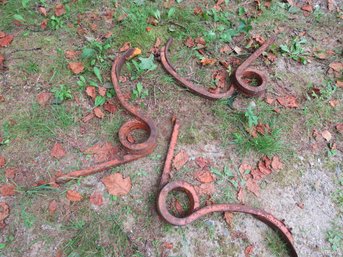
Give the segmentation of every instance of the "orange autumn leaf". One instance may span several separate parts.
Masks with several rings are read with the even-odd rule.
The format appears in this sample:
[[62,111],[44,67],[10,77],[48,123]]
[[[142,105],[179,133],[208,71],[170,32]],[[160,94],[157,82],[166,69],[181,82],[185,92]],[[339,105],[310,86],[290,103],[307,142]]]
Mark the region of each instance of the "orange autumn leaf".
[[283,106],[289,108],[297,108],[299,105],[297,101],[296,97],[289,95],[288,96],[280,97],[277,98],[278,103]]
[[137,48],[135,48],[132,54],[128,57],[125,59],[129,60],[135,57],[136,56],[141,54],[142,53],[141,49]]
[[98,90],[99,95],[105,97],[107,89],[104,87],[100,86],[99,85]]
[[252,245],[250,245],[246,247],[244,252],[245,256],[246,257],[250,257],[252,254],[254,249],[254,245],[250,244]]
[[121,52],[127,51],[130,47],[131,49],[131,43],[129,42],[125,42],[121,47],[119,50]]
[[7,168],[5,171],[5,177],[8,179],[14,179],[16,174],[16,169],[14,168]]
[[103,203],[103,197],[101,192],[95,191],[94,191],[90,197],[90,199],[89,199],[92,204],[97,206],[101,206]]
[[88,114],[82,118],[82,122],[87,123],[88,122],[95,117],[94,113],[92,112]]
[[196,186],[194,187],[196,191],[199,195],[211,195],[215,192],[215,188],[213,183],[205,183],[203,184],[199,185],[201,186]]
[[1,38],[0,39],[0,47],[7,47],[13,40],[14,36],[12,35],[7,35]]
[[81,53],[81,51],[78,51],[68,50],[66,51],[65,52],[65,57],[68,59],[74,59],[80,55]]
[[54,216],[58,206],[58,204],[56,200],[52,200],[52,202],[51,200],[48,207],[49,215],[49,216],[53,217]]
[[40,26],[42,30],[45,30],[48,24],[48,20],[46,19],[45,19],[41,22]]
[[194,40],[190,37],[188,37],[184,43],[187,47],[192,48],[195,46]]
[[323,130],[321,134],[322,136],[326,141],[330,141],[332,137],[331,133],[327,130],[324,130],[324,132]]
[[105,142],[107,143],[100,143],[96,144],[89,148],[84,151],[85,154],[89,154],[94,155],[95,162],[100,163],[114,158],[118,151],[118,147],[113,146],[110,142]]
[[216,63],[216,59],[205,58],[200,61],[203,66],[208,65],[212,65]]
[[73,190],[69,190],[66,192],[66,196],[69,201],[76,202],[81,201],[83,198],[81,194]]
[[57,159],[60,159],[64,157],[66,153],[63,147],[60,143],[55,143],[50,153],[51,156]]
[[281,170],[283,167],[283,165],[279,157],[277,156],[273,156],[272,160],[271,165],[274,170]]
[[251,192],[256,196],[258,197],[259,195],[259,190],[260,190],[259,186],[256,181],[250,178],[246,182],[246,186],[247,190]]
[[343,134],[343,123],[340,123],[335,126],[335,127],[337,131],[341,134]]
[[233,227],[233,214],[234,213],[230,212],[226,211],[228,212],[224,212],[224,218],[230,229],[231,228]]
[[15,185],[11,184],[5,184],[0,187],[0,195],[3,196],[11,196],[15,195],[16,188]]
[[199,182],[204,183],[209,183],[214,181],[215,179],[214,175],[208,170],[204,170],[206,171],[199,171],[194,174],[195,177]]
[[173,167],[177,170],[179,170],[188,162],[189,158],[188,154],[183,150],[181,151],[174,157],[173,162]]
[[203,12],[202,8],[198,6],[196,7],[195,7],[193,12],[195,16],[196,15],[201,15]]
[[239,187],[239,189],[236,195],[237,199],[240,203],[244,203],[244,192],[242,187]]
[[206,167],[210,166],[210,160],[208,159],[206,159],[202,157],[198,157],[195,159],[195,163],[202,169]]
[[102,119],[103,119],[105,115],[103,111],[98,107],[97,107],[93,109],[94,114],[97,118]]
[[110,194],[116,196],[120,196],[128,194],[130,191],[132,186],[130,177],[125,178],[119,173],[115,173],[105,177],[101,180],[102,182],[105,186]]
[[4,167],[6,163],[6,159],[2,156],[0,154],[0,168]]
[[40,106],[44,106],[47,105],[47,104],[52,96],[52,93],[48,92],[43,92],[39,93],[36,97],[36,99],[38,103]]
[[55,14],[57,17],[61,16],[66,13],[65,8],[63,4],[57,4],[55,7]]
[[46,8],[42,7],[38,7],[40,8],[38,9],[40,13],[44,16],[47,16],[47,13]]
[[5,225],[4,220],[8,217],[10,213],[10,209],[8,205],[4,202],[0,202],[0,230],[2,227],[3,229]]
[[329,67],[334,70],[334,71],[339,72],[343,70],[343,63],[339,62],[334,62],[330,64]]
[[107,101],[104,105],[103,108],[104,106],[104,110],[110,113],[115,113],[117,110],[116,106],[110,102]]
[[83,72],[84,68],[84,65],[80,62],[72,62],[68,64],[68,68],[75,74],[79,74],[79,73]]
[[92,98],[94,100],[96,97],[96,91],[95,87],[91,86],[87,86],[86,89],[86,94]]
[[301,7],[302,10],[308,12],[312,12],[313,10],[313,9],[312,5],[308,5],[310,4],[306,5],[305,5]]

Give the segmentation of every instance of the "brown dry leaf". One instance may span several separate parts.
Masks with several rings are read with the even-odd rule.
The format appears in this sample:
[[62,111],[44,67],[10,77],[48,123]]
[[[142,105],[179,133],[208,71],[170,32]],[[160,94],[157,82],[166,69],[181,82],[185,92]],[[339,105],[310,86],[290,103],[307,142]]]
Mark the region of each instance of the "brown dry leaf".
[[93,109],[94,114],[97,118],[102,119],[103,119],[105,115],[103,111],[102,112],[101,108],[97,107]]
[[254,245],[250,244],[250,245],[246,247],[244,251],[245,257],[250,257],[252,254],[254,249]]
[[5,226],[4,220],[9,216],[10,212],[9,206],[4,202],[0,202],[0,229],[4,228]]
[[87,86],[86,89],[86,94],[92,98],[94,100],[96,97],[96,91],[95,87],[89,86]]
[[174,207],[175,209],[178,214],[179,215],[180,215],[184,214],[184,210],[182,206],[178,200],[176,198],[173,203],[174,203]]
[[214,181],[215,180],[215,176],[208,170],[204,170],[206,171],[199,171],[195,172],[194,176],[196,179],[197,180],[202,183],[209,183]]
[[2,156],[0,154],[0,168],[4,167],[6,163],[6,159]]
[[135,57],[136,56],[141,54],[142,53],[141,49],[137,48],[135,48],[132,54],[128,57],[125,59],[129,60]]
[[203,184],[199,185],[201,186],[196,186],[194,187],[196,191],[199,195],[211,195],[215,192],[215,188],[213,183],[205,183]]
[[0,70],[3,69],[5,58],[4,56],[0,54]]
[[192,48],[195,46],[194,40],[190,37],[188,37],[185,41],[184,43],[187,47]]
[[231,228],[233,227],[233,214],[234,213],[230,212],[226,211],[228,212],[224,212],[224,218],[230,229]]
[[330,64],[329,67],[334,70],[334,71],[339,72],[343,70],[343,63],[339,62],[334,62]]
[[83,198],[81,194],[73,190],[69,190],[66,192],[66,196],[69,201],[76,202],[81,201]]
[[195,159],[195,163],[202,169],[206,167],[209,167],[210,165],[210,160],[208,159],[206,159],[202,157],[198,157]]
[[158,36],[157,38],[154,45],[153,46],[150,50],[153,54],[157,54],[159,53],[159,49],[161,44],[161,40]]
[[183,150],[181,151],[174,157],[173,162],[173,167],[177,170],[179,170],[188,162],[189,158],[188,154]]
[[65,8],[63,4],[57,4],[55,7],[55,14],[57,17],[61,16],[66,13]]
[[65,52],[65,57],[68,59],[74,59],[80,55],[81,53],[81,51],[78,51],[68,50],[66,51]]
[[14,179],[16,174],[16,169],[14,168],[7,168],[5,171],[5,177],[8,179]]
[[0,47],[7,47],[13,40],[14,36],[13,35],[9,35],[9,34],[1,38],[0,39]]
[[115,113],[117,110],[116,106],[113,104],[107,101],[104,105],[103,108],[104,106],[104,110],[110,113]]
[[72,62],[68,64],[68,68],[75,74],[79,74],[79,73],[83,72],[84,68],[84,65],[80,62]]
[[83,122],[86,123],[88,122],[95,117],[94,113],[92,112],[88,114],[84,117],[82,119]]
[[323,130],[321,134],[322,136],[326,141],[330,141],[332,137],[331,133],[327,130],[324,130],[324,132]]
[[280,97],[277,98],[277,100],[279,103],[281,105],[288,108],[297,108],[299,105],[297,101],[296,97],[289,95],[288,96]]
[[278,156],[273,156],[272,160],[271,165],[274,170],[281,170],[283,167],[283,165]]
[[205,58],[201,60],[201,64],[204,66],[207,65],[211,65],[215,64],[217,60],[215,59],[207,58]]
[[304,11],[308,12],[312,12],[313,10],[313,9],[312,5],[311,5],[308,4],[303,6],[300,8]]
[[15,191],[16,189],[15,185],[11,184],[5,184],[0,187],[0,195],[3,196],[11,196],[15,195]]
[[154,26],[157,26],[159,22],[158,21],[157,19],[151,16],[149,18],[148,16],[147,23],[152,25]]
[[[272,173],[272,170],[270,168],[269,162],[267,163],[264,161],[259,161],[258,164],[258,168],[261,173],[265,175],[268,175]],[[268,160],[270,159],[267,156]],[[271,160],[270,163],[271,165]]]
[[66,152],[65,151],[60,143],[55,143],[51,151],[50,155],[55,158],[58,159],[60,159],[65,156]]
[[49,20],[45,19],[41,22],[40,26],[42,30],[45,30],[47,26],[48,22],[48,21]]
[[197,37],[199,38],[195,38],[194,40],[197,45],[198,48],[202,48],[206,46],[206,41],[201,37]]
[[126,19],[128,15],[129,14],[125,13],[121,15],[120,15],[117,20],[119,22],[120,22]]
[[343,88],[343,81],[341,81],[337,80],[336,82],[336,86],[342,88]]
[[51,200],[53,201],[50,201],[48,208],[50,218],[51,216],[52,218],[55,214],[58,206],[58,204],[56,200]]
[[339,100],[337,99],[331,99],[330,101],[329,99],[329,104],[334,108],[339,105]]
[[[0,94],[0,102],[5,102],[5,97],[4,96]],[[0,69],[1,71],[1,67],[0,65]]]
[[277,56],[272,53],[268,53],[267,55],[267,59],[271,62],[275,62],[277,58]]
[[168,242],[164,242],[163,245],[164,248],[167,249],[172,249],[173,248],[173,244]]
[[40,13],[44,16],[47,16],[47,13],[46,8],[42,7],[38,7],[40,8],[38,9]]
[[237,46],[233,47],[233,49],[237,54],[241,54],[243,51],[243,49]]
[[39,93],[36,97],[36,99],[38,103],[40,106],[44,106],[47,105],[47,104],[52,96],[52,93],[48,92],[43,92]]
[[149,32],[153,29],[150,27],[146,27],[146,31]]
[[194,8],[194,15],[201,15],[203,12],[202,8],[198,6]]
[[220,53],[223,53],[232,52],[232,50],[230,46],[226,44],[224,46],[220,48]]
[[110,194],[116,196],[120,196],[128,194],[131,189],[132,185],[131,186],[131,181],[130,177],[124,178],[121,173],[116,173],[105,177],[101,180],[106,187],[109,193]]
[[328,10],[330,11],[334,11],[335,9],[335,1],[333,0],[328,0],[327,4],[328,6]]
[[256,127],[256,131],[262,135],[264,135],[270,133],[271,133],[271,129],[269,125],[267,124],[263,124],[259,123]]
[[107,142],[105,143],[100,143],[93,146],[89,148],[84,151],[85,154],[90,154],[94,155],[95,161],[96,162],[98,163],[110,160],[110,159],[114,159],[116,155],[118,152],[118,148],[112,145],[111,143]]
[[250,178],[246,182],[246,188],[256,196],[258,197],[259,195],[259,190],[260,190],[259,186],[256,181]]
[[129,42],[125,42],[121,47],[119,50],[121,52],[127,51],[130,47],[131,49],[131,43]]
[[242,187],[239,187],[239,189],[236,196],[238,201],[241,203],[244,203],[244,192]]
[[[343,123],[340,123],[335,126],[335,127],[340,134],[343,134]],[[0,166],[1,168],[1,164]]]
[[106,91],[108,90],[104,87],[100,86],[99,85],[98,90],[99,95],[105,97],[106,95]]
[[253,39],[258,43],[261,45],[265,43],[265,39],[260,35],[257,35],[253,36]]
[[103,196],[101,192],[95,191],[94,191],[90,197],[90,202],[94,205],[99,206],[103,205]]

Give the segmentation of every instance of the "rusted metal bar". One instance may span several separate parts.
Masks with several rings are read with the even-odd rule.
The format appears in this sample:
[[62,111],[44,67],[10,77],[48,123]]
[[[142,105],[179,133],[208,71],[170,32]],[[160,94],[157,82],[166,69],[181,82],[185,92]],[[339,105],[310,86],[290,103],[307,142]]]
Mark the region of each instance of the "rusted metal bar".
[[[161,48],[160,55],[161,62],[164,68],[178,83],[187,88],[192,92],[205,98],[214,100],[224,98],[230,97],[234,93],[235,89],[244,94],[251,97],[262,96],[266,93],[267,75],[260,71],[255,69],[249,68],[247,67],[254,61],[275,41],[276,37],[275,35],[268,40],[258,49],[246,60],[238,67],[234,74],[234,83],[229,85],[225,79],[225,85],[226,91],[218,93],[214,93],[210,92],[205,88],[194,84],[188,80],[180,76],[169,60],[169,56],[168,52],[169,48],[173,41],[172,37],[168,40],[165,46]],[[257,80],[257,86],[250,86],[249,83],[245,82],[243,78],[251,78]]]
[[[208,214],[215,212],[236,212],[250,214],[267,224],[280,233],[289,248],[291,256],[296,257],[298,256],[293,245],[293,238],[291,232],[284,223],[271,214],[259,209],[253,208],[240,204],[214,204],[200,208],[200,202],[199,197],[192,185],[185,181],[175,181],[168,183],[169,177],[171,170],[171,162],[177,141],[177,137],[180,125],[176,119],[173,120],[174,126],[166,159],[160,183],[160,191],[157,200],[157,209],[159,214],[165,221],[173,225],[182,226],[189,224],[198,219]],[[190,203],[189,212],[183,217],[176,217],[169,212],[167,204],[167,196],[173,191],[180,191],[185,192],[188,197]]]
[[[108,169],[117,166],[133,161],[146,156],[153,152],[156,146],[157,138],[157,130],[155,124],[151,118],[137,108],[129,104],[123,95],[119,85],[119,78],[122,66],[129,57],[133,55],[134,49],[130,49],[122,55],[116,58],[113,64],[111,74],[112,82],[118,99],[123,107],[136,118],[125,123],[121,127],[119,131],[119,140],[121,144],[125,149],[126,153],[114,159],[88,168],[70,172],[70,173],[55,178],[57,183],[63,183],[78,177],[91,175]],[[133,143],[128,140],[128,137],[133,131],[138,129],[146,131],[149,135],[146,141],[139,143]]]

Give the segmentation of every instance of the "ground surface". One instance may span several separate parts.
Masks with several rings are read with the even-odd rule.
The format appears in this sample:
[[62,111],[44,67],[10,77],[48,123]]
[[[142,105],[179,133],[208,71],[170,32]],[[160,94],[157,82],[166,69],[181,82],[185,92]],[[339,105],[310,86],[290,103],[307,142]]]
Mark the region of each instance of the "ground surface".
[[[286,248],[276,233],[259,221],[247,215],[235,214],[225,221],[222,213],[210,215],[184,227],[173,227],[159,219],[155,207],[158,184],[171,131],[171,116],[176,113],[182,125],[176,152],[185,151],[188,155],[187,162],[179,171],[173,170],[173,180],[183,179],[199,187],[203,204],[237,202],[264,209],[284,221],[292,229],[295,247],[300,256],[343,256],[343,222],[343,146],[342,33],[342,6],[339,1],[218,1],[219,5],[214,1],[60,1],[2,1],[0,7],[0,201],[7,204],[11,212],[0,227],[0,256],[242,256],[287,256]],[[189,92],[175,83],[158,62],[144,59],[145,65],[137,58],[124,67],[121,86],[132,102],[153,118],[159,131],[158,146],[150,156],[104,172],[64,184],[57,188],[38,184],[53,179],[56,174],[94,165],[97,157],[103,160],[111,156],[112,147],[91,153],[85,149],[108,142],[119,147],[117,132],[121,125],[132,117],[121,107],[113,92],[110,77],[111,64],[126,42],[142,50],[141,58],[148,58],[156,41],[161,41],[160,48],[170,36],[175,39],[171,49],[171,60],[181,75],[206,87],[217,87],[223,77],[212,77],[213,72],[219,70],[230,73],[263,42],[278,31],[276,42],[252,65],[268,74],[268,91],[265,98],[257,99],[240,95],[218,101],[206,100]],[[123,196],[110,195],[101,179],[117,172],[130,179],[133,187]],[[182,195],[176,195],[178,201],[170,199],[170,208],[177,212],[185,208]],[[204,168],[208,184],[199,178],[199,156],[211,163]],[[257,180],[253,175],[264,170],[268,174]],[[283,164],[271,167],[268,160],[279,160]],[[210,62],[216,60],[213,65],[202,65],[200,61]],[[207,43],[194,43],[199,36]],[[76,70],[71,71],[69,63],[76,63]],[[57,144],[63,151],[53,151]]]

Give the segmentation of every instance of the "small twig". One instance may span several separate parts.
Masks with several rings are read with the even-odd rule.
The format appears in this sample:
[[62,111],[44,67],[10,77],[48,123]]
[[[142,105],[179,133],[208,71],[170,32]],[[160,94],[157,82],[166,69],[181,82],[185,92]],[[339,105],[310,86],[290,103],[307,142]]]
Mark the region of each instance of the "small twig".
[[13,53],[25,51],[38,51],[42,49],[43,48],[39,47],[37,48],[23,49],[16,49],[9,53],[8,56],[11,56]]

